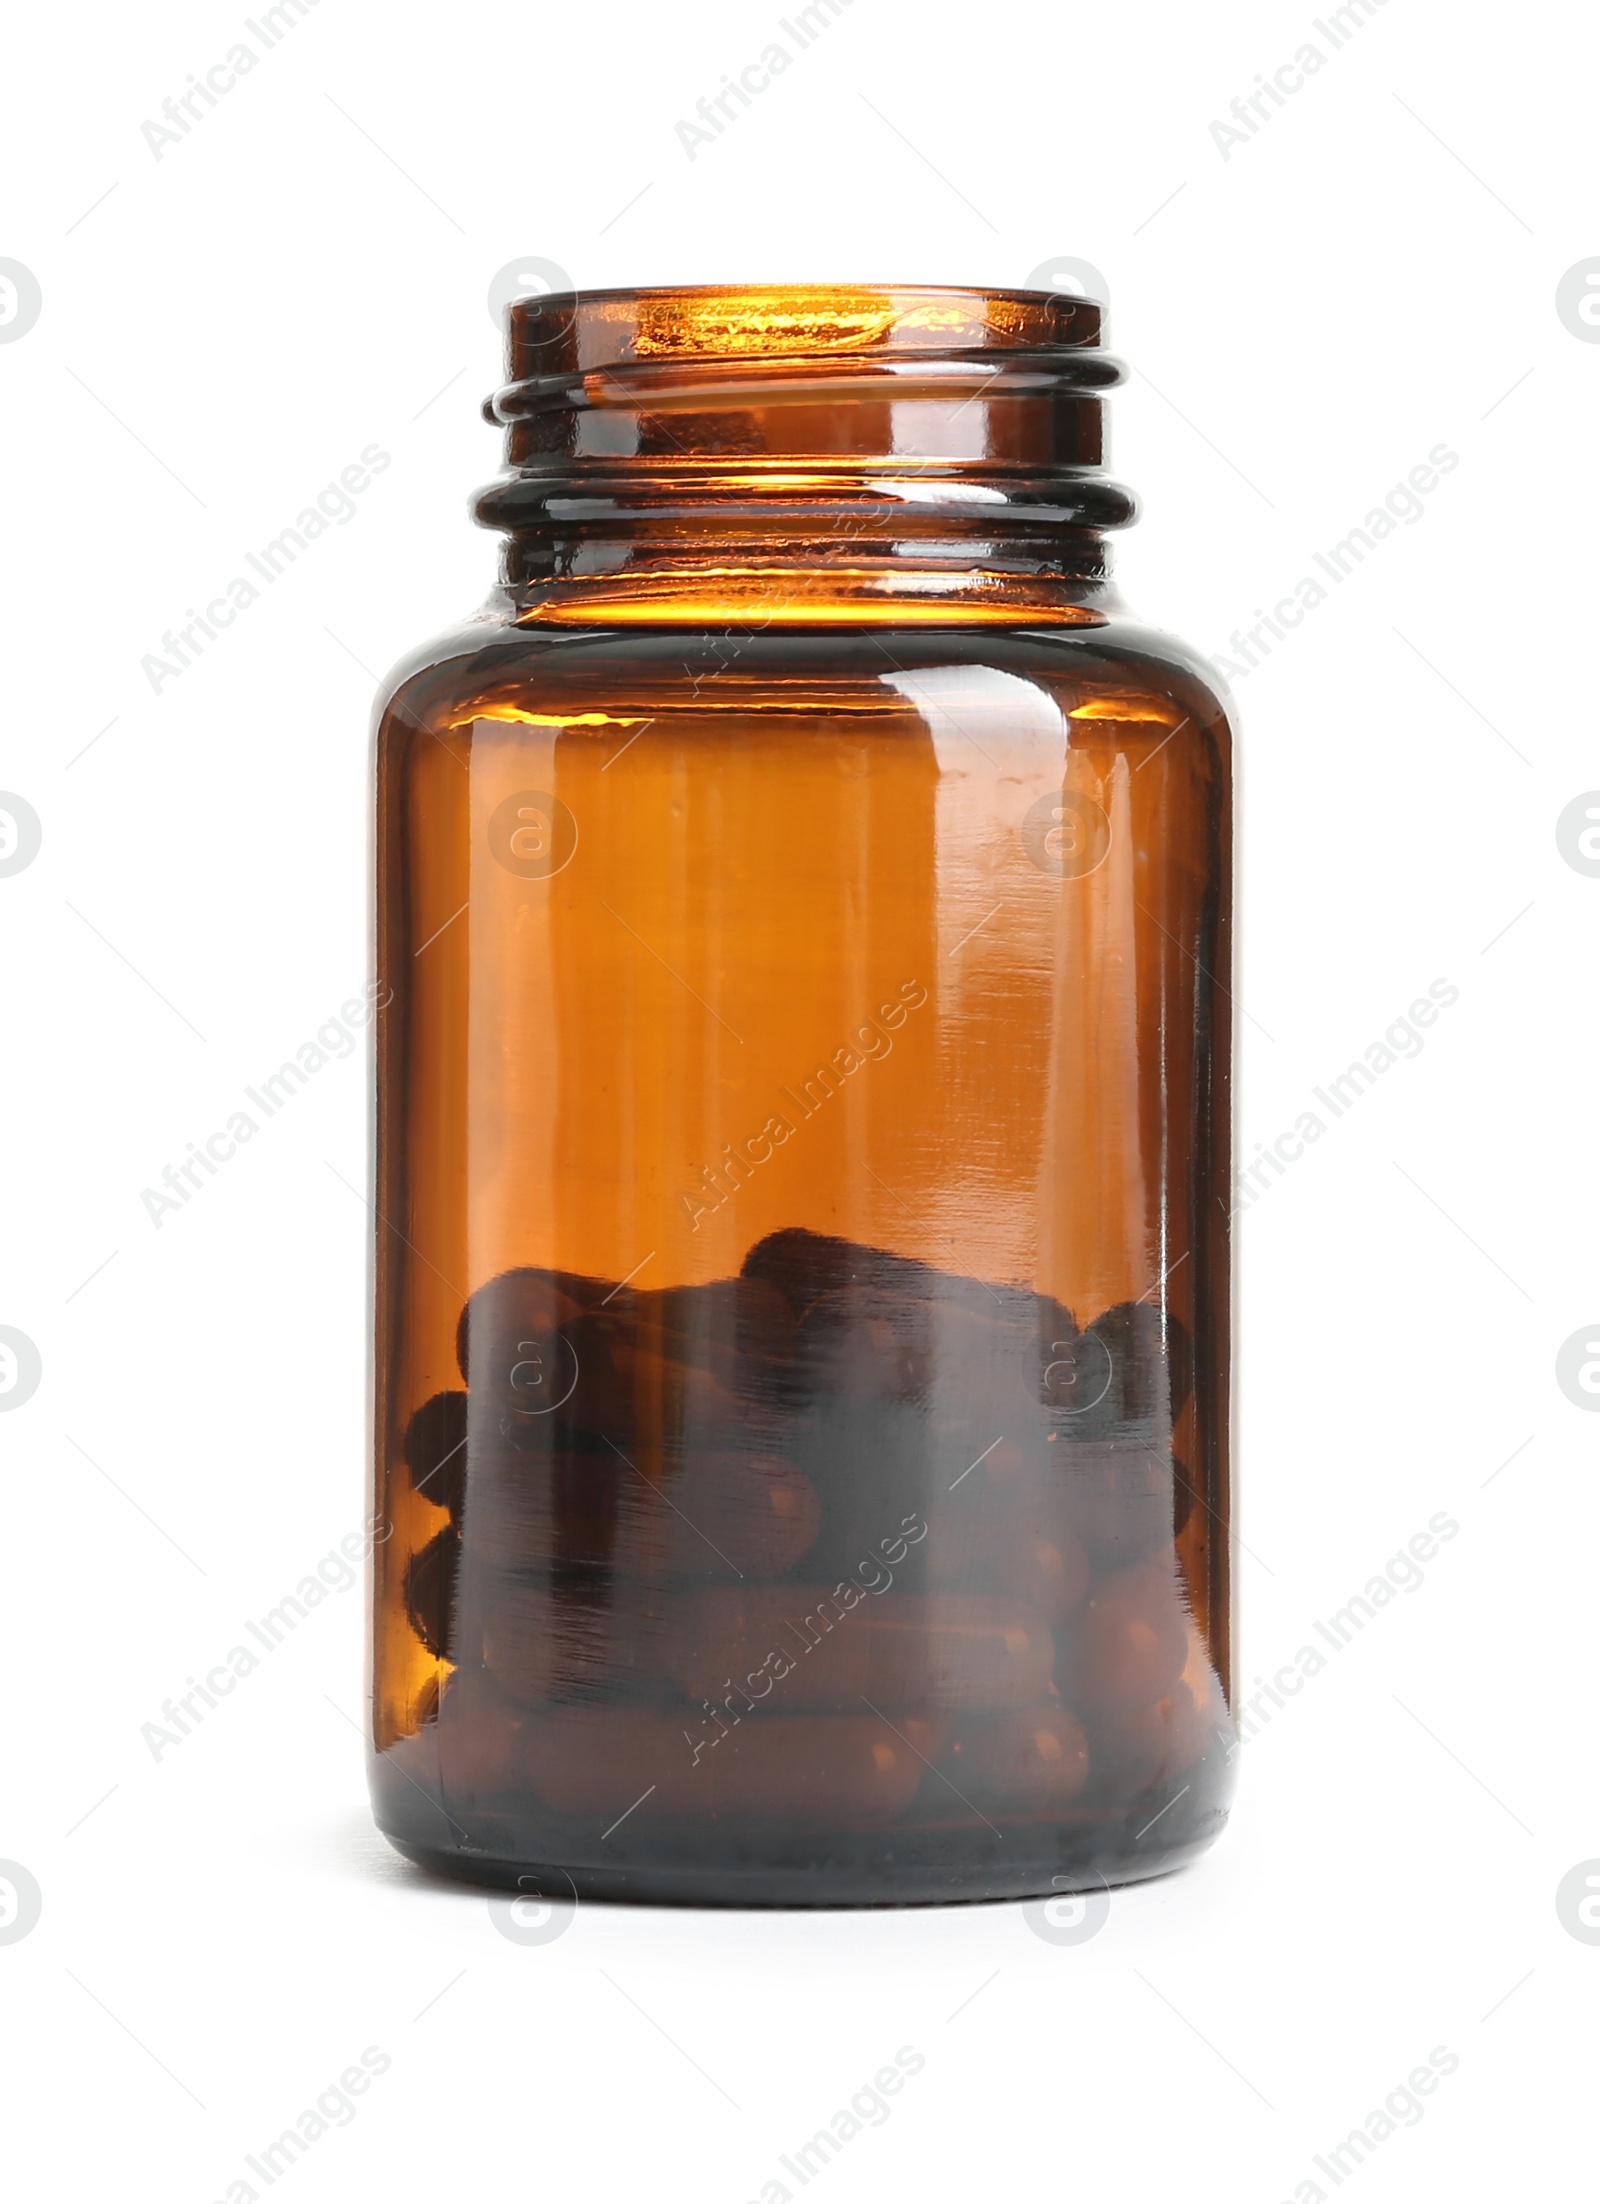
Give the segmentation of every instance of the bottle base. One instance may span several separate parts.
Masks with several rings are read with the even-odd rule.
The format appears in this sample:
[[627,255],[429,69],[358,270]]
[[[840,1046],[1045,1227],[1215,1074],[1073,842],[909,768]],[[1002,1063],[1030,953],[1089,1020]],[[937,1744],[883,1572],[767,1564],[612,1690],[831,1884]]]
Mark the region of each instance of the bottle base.
[[386,1840],[411,1863],[445,1880],[562,1900],[736,1909],[856,1909],[1021,1901],[1111,1889],[1171,1873],[1193,1863],[1216,1842],[1228,1819],[1227,1806],[1217,1803],[1191,1814],[1160,1843],[1150,1841],[1126,1814],[1010,1822],[977,1839],[971,1826],[921,1826],[821,1838],[808,1831],[789,1836],[657,1830],[647,1851],[611,1843],[612,1859],[593,1857],[593,1841],[566,1843],[577,1831],[548,1831],[557,1842],[522,1846],[510,1831],[475,1830],[469,1843],[415,1826],[425,1816],[404,1812],[405,1828],[377,1823]]

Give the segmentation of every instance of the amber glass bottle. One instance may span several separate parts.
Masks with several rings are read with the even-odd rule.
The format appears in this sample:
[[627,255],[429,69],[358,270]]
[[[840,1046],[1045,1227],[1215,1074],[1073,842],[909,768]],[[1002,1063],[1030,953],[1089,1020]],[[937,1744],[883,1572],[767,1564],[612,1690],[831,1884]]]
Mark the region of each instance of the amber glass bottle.
[[1151,1875],[1194,1857],[1226,1819],[1234,1747],[1228,1693],[1230,731],[1198,656],[1127,619],[1108,581],[1105,537],[1134,507],[1103,471],[1103,392],[1120,378],[1093,303],[1040,293],[871,287],[610,291],[522,301],[511,310],[509,380],[486,410],[507,429],[508,464],[476,509],[505,539],[500,585],[482,614],[403,662],[377,724],[378,1061],[373,1789],[381,1828],[415,1861],[548,1894],[752,1904],[894,1903],[1044,1894]]

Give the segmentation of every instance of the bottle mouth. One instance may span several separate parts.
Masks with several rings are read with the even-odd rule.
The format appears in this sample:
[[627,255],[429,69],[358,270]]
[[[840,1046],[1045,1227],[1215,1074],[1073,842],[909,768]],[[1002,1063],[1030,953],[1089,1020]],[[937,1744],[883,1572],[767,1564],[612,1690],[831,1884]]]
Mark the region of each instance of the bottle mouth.
[[511,303],[508,320],[513,370],[555,343],[574,364],[590,368],[643,359],[790,357],[923,353],[954,349],[1027,350],[1049,345],[1099,349],[1106,315],[1099,302],[1063,292],[942,286],[802,285],[709,285],[596,288],[522,297]]
[[1097,302],[1059,293],[946,287],[805,285],[680,287],[557,293],[515,301],[508,314],[508,381],[485,403],[485,418],[506,428],[506,469],[475,501],[478,521],[508,535],[505,577],[514,583],[571,572],[573,536],[604,537],[633,545],[630,569],[704,563],[766,586],[770,568],[792,569],[803,547],[835,572],[849,560],[868,571],[924,569],[934,581],[957,571],[1084,562],[1081,538],[1128,524],[1137,509],[1129,492],[1105,475],[1104,393],[1125,378],[1122,364],[1103,348],[1105,314]]

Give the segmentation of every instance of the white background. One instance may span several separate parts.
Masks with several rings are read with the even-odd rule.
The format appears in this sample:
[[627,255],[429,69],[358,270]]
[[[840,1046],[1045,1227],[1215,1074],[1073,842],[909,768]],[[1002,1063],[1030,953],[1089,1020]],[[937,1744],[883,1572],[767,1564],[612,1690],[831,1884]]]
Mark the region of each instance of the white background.
[[[4,785],[43,819],[42,854],[0,887],[8,1071],[0,1318],[38,1343],[44,1381],[0,1426],[8,1676],[0,1853],[38,1878],[42,1920],[0,1953],[1,2131],[20,2195],[211,2201],[343,2070],[376,2044],[390,2069],[281,2181],[299,2203],[385,2194],[746,2199],[903,2044],[926,2067],[815,2182],[849,2196],[1305,2199],[1334,2185],[1314,2164],[1439,2045],[1459,2067],[1350,2179],[1364,2199],[1559,2193],[1585,2139],[1597,1949],[1561,1926],[1556,1885],[1600,1849],[1592,1711],[1596,1436],[1554,1376],[1561,1343],[1600,1317],[1590,1130],[1597,881],[1562,859],[1557,815],[1600,780],[1592,690],[1596,347],[1557,317],[1559,278],[1600,246],[1593,182],[1593,32],[1575,9],[1389,0],[1227,159],[1209,127],[1307,41],[1312,4],[928,7],[857,0],[715,145],[689,160],[674,125],[771,42],[778,7],[438,8],[322,0],[159,161],[140,128],[243,37],[240,9],[191,4],[26,10],[8,34],[0,249],[38,277],[42,316],[0,355],[6,457]],[[140,1730],[359,1523],[363,1502],[365,1069],[336,1062],[158,1231],[140,1197],[364,982],[368,676],[481,600],[495,548],[463,510],[499,458],[475,407],[499,375],[486,286],[513,255],[543,255],[586,284],[789,278],[1015,283],[1063,252],[1104,270],[1132,383],[1114,399],[1116,470],[1146,501],[1118,568],[1136,609],[1217,654],[1442,442],[1460,465],[1236,690],[1243,722],[1241,1148],[1273,1138],[1438,977],[1460,1001],[1242,1217],[1242,1680],[1272,1674],[1441,1510],[1459,1534],[1246,1748],[1236,1820],[1197,1869],[1118,1896],[1093,1942],[1052,1946],[1013,1907],[776,1917],[584,1908],[558,1942],[525,1949],[496,1932],[482,1895],[427,1885],[370,1828],[361,1769],[361,1592],[339,1594],[159,1764]],[[159,695],[140,663],[372,442],[393,455],[356,510]]]

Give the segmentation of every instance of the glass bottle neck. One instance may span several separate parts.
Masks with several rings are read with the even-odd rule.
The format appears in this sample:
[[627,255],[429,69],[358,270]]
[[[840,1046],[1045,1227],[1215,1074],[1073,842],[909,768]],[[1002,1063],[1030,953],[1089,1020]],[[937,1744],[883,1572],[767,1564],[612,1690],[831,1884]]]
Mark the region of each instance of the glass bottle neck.
[[560,498],[542,519],[506,533],[499,576],[520,620],[614,624],[727,622],[741,626],[794,625],[1019,623],[1100,624],[1114,604],[1108,544],[1099,532],[1005,509],[976,515],[959,506],[897,505],[883,498],[742,502],[735,492],[707,509],[683,502],[620,505],[604,499]]

